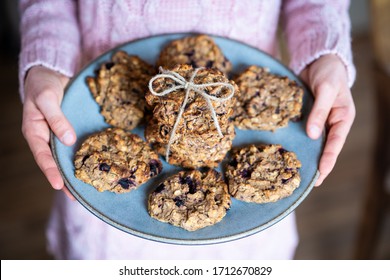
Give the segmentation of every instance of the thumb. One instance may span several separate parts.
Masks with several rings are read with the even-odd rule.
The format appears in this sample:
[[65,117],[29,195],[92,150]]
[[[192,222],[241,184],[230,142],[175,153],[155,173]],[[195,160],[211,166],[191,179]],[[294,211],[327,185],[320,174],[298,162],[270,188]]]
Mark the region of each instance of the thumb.
[[337,95],[336,89],[331,85],[326,82],[323,82],[317,85],[313,85],[313,89],[315,97],[313,107],[309,115],[306,129],[307,133],[310,138],[315,139],[319,138],[321,135]]
[[314,103],[310,113],[308,119],[306,127],[306,131],[309,137],[313,139],[318,139],[321,135],[333,105],[337,96],[337,91],[334,85],[329,82],[328,75],[328,69],[323,67],[321,63],[315,63],[310,65],[303,70],[300,75],[301,79],[311,88],[314,99]]
[[64,88],[69,79],[67,77],[43,67],[37,67],[31,68],[26,79],[26,98],[32,101],[46,120],[50,128],[57,137],[66,145],[71,145],[75,143],[76,139],[76,135],[73,128],[63,113],[60,106],[64,92]]
[[63,113],[59,104],[57,94],[54,93],[56,89],[52,88],[49,86],[39,93],[39,95],[36,100],[36,104],[39,109],[46,119],[50,128],[53,132],[60,140],[64,144],[69,146],[74,144],[76,140],[76,135],[74,130],[72,126]]

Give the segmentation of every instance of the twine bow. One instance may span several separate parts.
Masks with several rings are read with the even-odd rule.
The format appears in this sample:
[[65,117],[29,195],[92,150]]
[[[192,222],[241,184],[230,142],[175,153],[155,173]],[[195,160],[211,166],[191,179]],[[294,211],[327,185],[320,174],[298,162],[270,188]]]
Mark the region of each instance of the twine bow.
[[[220,137],[223,137],[223,135],[219,124],[217,118],[215,111],[211,103],[211,99],[212,100],[220,102],[226,101],[232,98],[234,94],[234,87],[230,83],[218,82],[199,84],[195,84],[194,80],[199,70],[204,68],[196,68],[193,73],[189,81],[176,72],[165,70],[160,67],[161,74],[154,76],[149,82],[149,89],[152,94],[156,96],[164,96],[181,89],[185,89],[185,97],[182,103],[176,120],[171,132],[170,138],[167,146],[166,153],[166,161],[169,162],[170,147],[174,140],[177,128],[180,121],[183,113],[187,104],[190,91],[193,91],[201,95],[205,100],[208,106],[210,111],[216,128]],[[153,89],[153,82],[160,78],[166,78],[171,79],[177,84],[159,93]],[[220,92],[223,87],[230,89],[231,93],[225,97],[219,97],[211,95],[204,90],[207,87],[215,87],[217,86],[221,86],[218,92]]]

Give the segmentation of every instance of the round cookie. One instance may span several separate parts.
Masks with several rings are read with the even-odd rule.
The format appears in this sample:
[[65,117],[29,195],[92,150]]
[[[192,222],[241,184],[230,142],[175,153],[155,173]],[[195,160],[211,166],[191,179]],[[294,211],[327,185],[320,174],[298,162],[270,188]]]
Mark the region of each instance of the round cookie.
[[250,66],[234,79],[239,88],[237,96],[237,101],[234,108],[234,114],[232,117],[236,127],[241,129],[264,130],[274,131],[279,128],[288,126],[289,120],[298,120],[301,115],[303,93],[303,89],[294,81],[286,77],[279,76],[271,73],[267,69],[256,66]]
[[162,172],[162,164],[157,154],[150,148],[148,144],[137,135],[125,131],[119,128],[108,128],[108,129],[90,136],[84,141],[78,151],[76,152],[74,161],[75,167],[75,176],[82,181],[95,187],[99,192],[108,191],[116,193],[121,193],[130,192],[153,177]]
[[145,95],[148,89],[148,83],[150,79],[155,73],[155,68],[148,64],[136,56],[131,56],[123,51],[118,51],[112,56],[112,61],[101,65],[101,69],[97,70],[96,77],[87,77],[87,83],[96,101],[101,106],[101,113],[104,117],[106,122],[112,126],[130,130],[134,128],[143,121],[146,108]]
[[226,167],[225,175],[228,181],[229,193],[237,199],[248,202],[261,203],[274,202],[283,198],[291,195],[295,189],[299,187],[301,181],[299,171],[301,164],[294,153],[287,151],[280,145],[250,145],[243,148],[239,148],[232,151],[231,159]]
[[159,58],[157,62],[157,66],[161,66],[164,68],[171,68],[178,64],[187,64],[191,65],[195,68],[201,67],[212,68],[217,68],[221,71],[226,74],[230,72],[232,67],[231,63],[224,55],[221,50],[216,44],[212,38],[206,35],[196,35],[192,36],[189,36],[172,41],[164,47],[160,54]]
[[210,170],[203,172],[196,170],[186,171],[182,171],[170,177],[163,182],[149,195],[148,210],[151,217],[163,222],[169,223],[175,226],[184,228],[185,230],[194,231],[217,223],[222,220],[226,213],[230,208],[231,201],[226,184],[222,178],[221,174],[214,170]]
[[[233,113],[233,106],[235,101],[235,97],[223,101],[213,100],[209,100],[215,112],[223,137],[219,136],[211,111],[205,98],[198,93],[190,91],[184,111],[176,128],[175,136],[170,146],[169,163],[189,168],[208,167],[216,167],[224,158],[226,154],[231,148],[235,134],[234,125],[230,118]],[[145,130],[145,138],[159,154],[165,155],[170,138],[172,130],[176,122],[178,115],[186,94],[185,90],[181,88],[163,96],[156,96],[149,92],[146,95],[147,102],[153,109],[153,114],[151,119],[147,124]],[[218,70],[214,68],[210,69],[203,68],[198,71],[194,79],[194,84],[223,83],[228,84],[234,88],[235,95],[238,89],[234,82],[231,81]],[[176,86],[175,82],[169,78],[159,78],[154,81],[152,85],[155,92],[159,93]],[[219,85],[217,86],[209,86],[204,89],[210,96],[224,98],[231,95],[231,89]],[[188,81],[189,81],[195,70],[189,65],[177,65],[171,71],[177,73]]]

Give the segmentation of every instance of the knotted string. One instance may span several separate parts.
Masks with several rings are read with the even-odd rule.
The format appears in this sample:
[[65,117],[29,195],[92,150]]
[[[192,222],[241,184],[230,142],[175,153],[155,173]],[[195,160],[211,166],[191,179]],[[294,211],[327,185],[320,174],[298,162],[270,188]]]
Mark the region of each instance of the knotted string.
[[[218,82],[199,84],[195,84],[194,80],[199,70],[204,68],[196,68],[193,73],[189,81],[176,72],[165,70],[160,67],[160,73],[152,78],[149,82],[149,90],[153,95],[161,97],[169,94],[178,90],[185,89],[185,96],[177,116],[176,120],[172,129],[166,151],[166,161],[169,162],[170,147],[173,142],[176,135],[176,131],[181,118],[187,104],[190,91],[193,91],[201,95],[205,100],[208,106],[210,111],[216,128],[220,137],[224,137],[217,119],[216,113],[211,103],[211,99],[212,100],[220,102],[226,101],[232,98],[235,90],[233,85],[229,84],[231,83]],[[167,78],[172,80],[177,84],[159,93],[153,89],[153,82],[161,78]],[[211,95],[204,90],[205,88],[210,87],[215,87],[217,86],[221,86],[216,94],[218,94],[224,86],[232,92],[228,96],[224,97],[219,97]]]

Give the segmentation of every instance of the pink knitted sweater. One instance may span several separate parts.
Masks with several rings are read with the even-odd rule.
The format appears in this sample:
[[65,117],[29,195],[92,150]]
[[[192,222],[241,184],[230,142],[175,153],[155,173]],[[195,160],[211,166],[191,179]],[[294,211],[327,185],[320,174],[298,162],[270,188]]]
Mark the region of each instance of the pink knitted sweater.
[[[277,54],[276,33],[280,19],[286,37],[291,59],[290,66],[295,73],[299,73],[307,65],[322,55],[332,53],[337,54],[347,67],[350,87],[355,79],[355,69],[352,63],[350,39],[350,24],[348,14],[349,1],[337,0],[195,0],[188,1],[170,0],[78,0],[20,0],[22,46],[20,57],[20,72],[21,95],[23,100],[23,83],[26,72],[34,65],[43,65],[70,77],[76,74],[80,67],[95,57],[119,44],[136,39],[158,34],[182,32],[195,32],[222,36],[240,41],[274,55]],[[47,232],[49,248],[56,258],[77,259],[145,259],[150,258],[199,259],[281,259],[292,258],[297,244],[297,236],[294,212],[266,231],[243,239],[222,244],[203,246],[175,246],[148,241],[124,233],[104,223],[91,214],[78,203],[68,200],[62,192],[57,192]]]
[[350,87],[355,79],[355,70],[352,63],[350,40],[350,24],[348,14],[349,1],[337,0],[293,0],[287,1],[275,0],[271,1],[261,0],[195,0],[189,1],[167,0],[118,0],[114,1],[104,0],[100,1],[88,0],[78,1],[22,0],[20,4],[21,18],[22,48],[20,58],[20,79],[22,83],[26,70],[35,65],[44,65],[67,76],[73,76],[82,65],[105,51],[119,44],[136,39],[158,34],[181,32],[194,32],[218,35],[238,40],[272,54],[276,52],[276,31],[280,18],[286,36],[291,58],[290,66],[295,73],[299,73],[306,66],[323,54],[334,53],[340,57],[347,67]]

